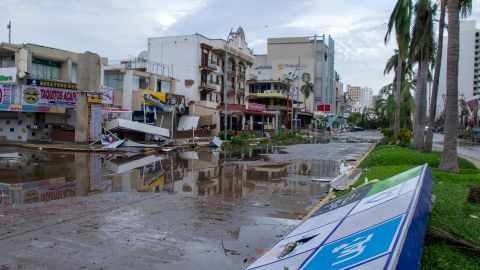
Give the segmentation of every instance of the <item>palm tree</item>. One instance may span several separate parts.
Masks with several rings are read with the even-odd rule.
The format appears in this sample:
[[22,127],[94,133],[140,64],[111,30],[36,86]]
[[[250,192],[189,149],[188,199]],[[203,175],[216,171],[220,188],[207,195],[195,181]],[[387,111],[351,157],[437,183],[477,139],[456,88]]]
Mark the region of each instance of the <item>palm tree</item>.
[[445,118],[445,131],[443,151],[442,157],[439,169],[450,172],[458,172],[457,155],[458,108],[458,73],[459,51],[459,22],[460,0],[448,0],[448,23],[449,25],[447,63],[447,80]]
[[458,112],[458,73],[459,51],[459,15],[465,16],[472,11],[472,0],[448,0],[448,41],[447,64],[447,86],[446,93],[445,116],[445,131],[442,158],[439,168],[441,170],[451,172],[458,172],[457,153]]
[[[447,4],[448,0],[441,0],[440,7],[441,8],[440,15],[439,24],[438,45],[436,57],[435,68],[435,72],[431,97],[429,112],[429,117],[428,128],[425,140],[425,151],[432,151],[433,129],[435,124],[436,108],[437,107],[438,91],[439,82],[441,65],[443,53],[443,47],[444,29],[446,28],[445,21],[445,16]],[[460,0],[460,13],[463,18],[467,17],[467,15],[471,14],[472,6],[472,0]]]
[[442,60],[443,42],[443,38],[445,26],[445,17],[447,0],[440,0],[440,16],[439,23],[438,40],[437,45],[438,45],[436,54],[434,72],[433,85],[430,100],[428,127],[425,139],[424,147],[424,151],[430,152],[432,150],[433,132],[435,122],[439,83],[441,64]]
[[409,0],[398,0],[390,16],[385,37],[385,43],[388,43],[393,28],[395,28],[396,40],[398,48],[398,56],[396,73],[395,102],[396,100],[395,109],[394,132],[394,137],[397,138],[399,134],[400,126],[400,104],[402,85],[402,79],[404,78],[403,71],[403,64],[406,59],[408,50],[410,35],[410,28],[412,8],[412,2]]
[[429,73],[429,63],[434,60],[435,45],[433,29],[433,20],[436,7],[432,7],[430,0],[418,0],[415,5],[414,10],[415,14],[414,25],[412,31],[412,38],[409,53],[409,58],[412,64],[418,63],[417,84],[415,94],[415,113],[413,145],[414,149],[423,149],[426,120],[426,90]]

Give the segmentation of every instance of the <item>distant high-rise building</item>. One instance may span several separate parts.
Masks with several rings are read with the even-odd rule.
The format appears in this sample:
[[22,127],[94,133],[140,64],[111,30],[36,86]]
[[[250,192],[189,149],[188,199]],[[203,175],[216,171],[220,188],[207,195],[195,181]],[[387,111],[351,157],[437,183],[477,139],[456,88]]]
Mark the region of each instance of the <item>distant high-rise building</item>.
[[[472,20],[460,21],[460,39],[459,56],[458,89],[459,99],[464,99],[468,101],[478,97],[480,94],[480,30],[476,26],[476,21]],[[447,67],[448,38],[444,36],[444,42],[442,54],[442,63],[441,68],[437,102],[437,118],[441,115],[444,109],[445,102]],[[429,97],[432,95],[429,92]]]
[[373,104],[372,103],[373,90],[371,88],[367,87],[362,87],[364,88],[357,86],[347,85],[347,105],[351,107],[353,112],[360,112],[365,108],[372,108]]

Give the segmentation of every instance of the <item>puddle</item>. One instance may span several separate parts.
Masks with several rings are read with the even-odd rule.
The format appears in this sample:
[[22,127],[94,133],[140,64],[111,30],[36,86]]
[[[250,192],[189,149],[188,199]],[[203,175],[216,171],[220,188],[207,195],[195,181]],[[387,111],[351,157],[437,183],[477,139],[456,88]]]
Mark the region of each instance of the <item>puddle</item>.
[[19,152],[20,158],[0,160],[0,207],[16,207],[33,203],[44,202],[78,196],[93,196],[98,194],[114,192],[163,192],[180,196],[198,197],[217,196],[227,199],[236,199],[244,197],[247,193],[256,189],[275,193],[304,192],[315,197],[325,196],[329,190],[329,186],[314,180],[333,177],[341,173],[339,163],[335,161],[310,161],[289,163],[268,161],[268,154],[285,154],[281,147],[251,147],[242,152],[235,153],[207,150],[196,152],[182,152],[163,155],[147,155],[140,153],[111,154],[83,153],[65,153],[15,148],[1,150],[8,152]]

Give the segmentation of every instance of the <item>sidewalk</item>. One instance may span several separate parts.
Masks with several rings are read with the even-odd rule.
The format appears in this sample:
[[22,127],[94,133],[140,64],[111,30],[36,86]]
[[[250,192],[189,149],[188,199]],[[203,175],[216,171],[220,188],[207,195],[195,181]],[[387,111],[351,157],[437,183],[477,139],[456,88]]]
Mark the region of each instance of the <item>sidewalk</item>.
[[[457,150],[458,156],[460,156],[472,162],[476,165],[477,168],[480,168],[480,145],[473,145],[472,143],[459,139],[457,146]],[[443,151],[443,144],[444,136],[443,134],[435,133],[433,139],[433,149],[437,151]]]

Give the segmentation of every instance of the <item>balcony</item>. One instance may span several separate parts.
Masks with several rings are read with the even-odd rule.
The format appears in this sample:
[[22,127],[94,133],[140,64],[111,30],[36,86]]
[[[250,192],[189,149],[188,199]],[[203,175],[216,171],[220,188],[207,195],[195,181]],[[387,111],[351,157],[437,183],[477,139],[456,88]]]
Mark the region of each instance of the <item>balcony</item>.
[[205,62],[203,61],[202,61],[200,66],[198,67],[202,70],[206,70],[207,72],[211,72],[216,70],[216,64],[215,66],[210,63],[210,61]]
[[232,86],[228,86],[227,89],[227,94],[235,94],[235,88]]
[[279,110],[287,110],[287,107],[282,105],[269,105],[268,107],[267,105],[267,110],[272,110],[270,111]]
[[218,105],[218,103],[210,101],[197,101],[196,104],[198,104],[200,106],[208,108],[216,109]]
[[242,80],[244,80],[246,76],[245,77],[245,72],[241,72],[241,70],[237,75],[238,78]]
[[213,61],[209,61],[208,63],[208,67],[212,68],[213,70],[214,68],[214,72],[217,68],[217,63]]
[[223,75],[223,70],[222,66],[216,66],[214,71],[213,72],[220,75]]
[[232,69],[231,67],[227,67],[227,75],[230,76],[235,77],[236,75],[236,69],[234,68]]
[[243,88],[239,88],[236,90],[236,94],[239,95],[245,96],[245,89]]
[[208,88],[212,88],[216,89],[218,85],[216,82],[212,81],[207,81],[206,85],[207,85]]
[[201,84],[200,88],[204,91],[210,92],[212,91],[216,91],[217,87],[216,89],[216,84],[214,84],[211,82],[202,81]]

